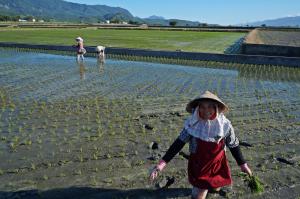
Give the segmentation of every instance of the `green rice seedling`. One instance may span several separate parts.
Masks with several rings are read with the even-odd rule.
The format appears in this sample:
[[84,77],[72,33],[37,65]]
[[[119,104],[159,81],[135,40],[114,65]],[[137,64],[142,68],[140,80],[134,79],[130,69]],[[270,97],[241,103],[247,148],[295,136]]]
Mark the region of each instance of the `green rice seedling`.
[[262,165],[261,167],[261,171],[264,172],[266,171],[266,169],[265,165]]
[[93,153],[92,160],[98,160],[98,157],[96,153]]
[[45,180],[45,181],[49,179],[50,178],[46,175],[43,175],[42,179]]
[[121,152],[120,151],[119,156],[124,158],[126,155],[126,153],[125,152]]
[[98,181],[97,183],[96,179],[94,175],[91,179],[91,185],[94,186],[98,186]]
[[57,176],[60,177],[66,177],[66,174],[62,173],[61,173]]
[[83,156],[79,156],[78,159],[79,162],[83,162],[84,160]]
[[25,140],[24,144],[28,146],[32,145],[32,141],[28,139],[29,140]]
[[112,184],[113,182],[114,181],[110,178],[107,179],[106,180],[105,178],[104,183],[108,184]]
[[256,193],[259,194],[264,192],[264,188],[263,184],[260,179],[256,176],[252,175],[253,176],[247,176],[246,179],[247,182],[249,187],[250,188],[252,193]]
[[42,139],[39,138],[35,141],[39,144],[42,144]]
[[66,135],[69,131],[67,128],[64,128],[64,132]]
[[31,163],[30,169],[32,170],[36,170],[36,165],[33,163]]
[[17,144],[13,142],[12,141],[9,145],[10,150],[14,152],[16,152]]
[[12,169],[8,171],[8,173],[12,173],[17,174],[21,171],[18,169]]
[[106,155],[105,153],[105,158],[107,159],[111,159],[112,158],[111,154],[107,153]]
[[99,171],[99,170],[96,166],[94,169],[91,170],[96,173]]
[[250,176],[246,174],[241,172],[241,173],[238,174],[239,177],[242,177],[247,184],[250,189],[252,193],[259,194],[264,192],[264,186],[260,179],[256,176],[254,175]]
[[80,170],[75,170],[74,173],[74,175],[82,175],[82,171],[79,169]]

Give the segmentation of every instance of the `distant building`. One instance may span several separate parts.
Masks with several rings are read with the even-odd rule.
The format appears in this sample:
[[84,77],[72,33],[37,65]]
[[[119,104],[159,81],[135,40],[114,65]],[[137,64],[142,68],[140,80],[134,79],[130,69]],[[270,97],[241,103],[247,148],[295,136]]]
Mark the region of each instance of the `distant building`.
[[43,23],[45,21],[43,20],[39,20],[37,21]]
[[106,23],[109,24],[110,24],[110,20],[106,20]]
[[36,19],[32,18],[26,18],[24,19],[20,19],[17,21],[22,22],[36,22]]
[[123,20],[122,24],[127,25],[129,23],[124,21]]
[[141,23],[140,28],[148,28],[148,25],[146,24],[142,24]]

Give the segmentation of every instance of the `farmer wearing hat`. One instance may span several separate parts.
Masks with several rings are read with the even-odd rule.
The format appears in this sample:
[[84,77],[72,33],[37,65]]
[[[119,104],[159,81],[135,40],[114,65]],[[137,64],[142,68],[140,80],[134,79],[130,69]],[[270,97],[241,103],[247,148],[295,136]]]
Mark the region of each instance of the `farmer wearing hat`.
[[232,184],[232,181],[229,167],[225,152],[225,147],[229,148],[238,165],[240,166],[241,170],[249,175],[253,175],[251,171],[244,159],[240,149],[238,139],[235,135],[231,122],[226,118],[224,114],[228,109],[227,105],[220,100],[217,96],[208,91],[205,92],[199,97],[189,102],[186,107],[187,112],[191,113],[191,115],[185,122],[184,127],[178,138],[174,142],[160,161],[152,170],[150,175],[150,179],[153,180],[157,177],[158,173],[164,169],[169,161],[182,149],[188,141],[190,154],[188,162],[188,177],[189,181],[193,187],[192,192],[192,198],[197,199],[205,199],[209,190],[213,190],[218,191],[222,187]]
[[103,46],[97,46],[95,50],[96,50],[96,55],[98,62],[103,63],[105,62],[105,47]]
[[76,47],[77,55],[77,61],[84,60],[84,55],[86,52],[86,51],[83,44],[83,39],[80,37],[78,37],[75,39],[77,43],[78,44],[74,47]]

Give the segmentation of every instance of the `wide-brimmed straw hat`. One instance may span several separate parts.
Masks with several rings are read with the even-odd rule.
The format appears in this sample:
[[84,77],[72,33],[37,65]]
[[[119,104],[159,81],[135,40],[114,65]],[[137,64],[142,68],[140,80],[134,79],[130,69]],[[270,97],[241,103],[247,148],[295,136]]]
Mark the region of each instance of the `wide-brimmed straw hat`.
[[186,111],[190,113],[192,113],[193,109],[194,109],[198,106],[201,101],[206,100],[211,100],[217,102],[219,111],[220,113],[228,111],[229,108],[228,107],[219,97],[209,91],[206,91],[198,97],[188,103],[186,107]]

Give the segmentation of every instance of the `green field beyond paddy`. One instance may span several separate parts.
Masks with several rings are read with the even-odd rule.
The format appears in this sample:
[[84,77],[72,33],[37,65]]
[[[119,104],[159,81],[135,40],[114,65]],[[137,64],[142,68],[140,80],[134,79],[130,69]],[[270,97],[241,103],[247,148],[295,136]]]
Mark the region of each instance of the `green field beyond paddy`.
[[83,37],[86,45],[90,46],[101,45],[109,47],[134,48],[161,50],[179,50],[194,52],[200,52],[223,53],[226,48],[227,48],[240,38],[246,35],[244,33],[222,32],[203,32],[181,31],[142,30],[124,30],[102,29],[52,29],[20,28],[16,29],[8,28],[0,29],[0,42],[12,42],[34,44],[70,45],[74,45],[74,39],[79,36]]

